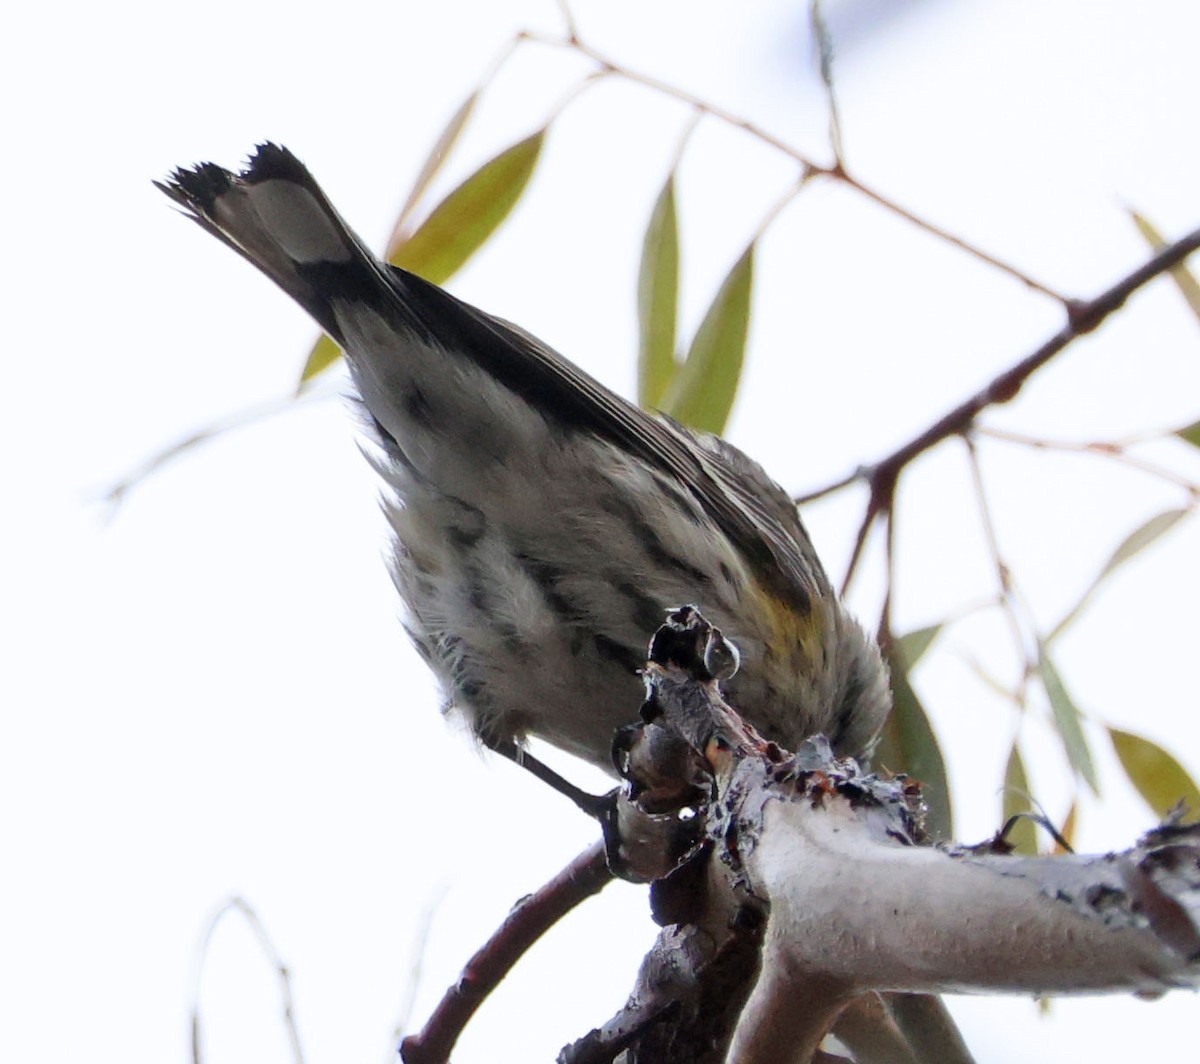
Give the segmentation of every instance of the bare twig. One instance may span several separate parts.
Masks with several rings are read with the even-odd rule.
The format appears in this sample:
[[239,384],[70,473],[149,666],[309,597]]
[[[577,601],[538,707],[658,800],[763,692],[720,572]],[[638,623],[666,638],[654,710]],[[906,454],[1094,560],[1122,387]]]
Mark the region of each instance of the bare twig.
[[1028,653],[1022,625],[1016,609],[1015,593],[1011,569],[1004,559],[1001,551],[990,504],[988,499],[976,446],[972,435],[968,433],[963,438],[966,445],[973,486],[978,506],[980,520],[989,552],[995,569],[1000,598],[1000,605],[1013,637],[1015,649],[1022,663],[1022,675],[1028,675],[1033,664]]
[[1157,437],[1146,435],[1133,437],[1123,440],[1081,442],[1045,439],[991,426],[979,426],[976,430],[980,436],[1037,450],[1086,455],[1107,459],[1179,487],[1188,493],[1194,504],[1200,496],[1200,483],[1163,466],[1146,460],[1129,452],[1129,446]]
[[199,947],[193,974],[191,1030],[192,1058],[194,1064],[201,1064],[203,1057],[201,1044],[200,985],[210,945],[218,925],[227,913],[236,912],[243,916],[257,940],[264,955],[277,974],[283,1011],[283,1020],[295,1064],[304,1064],[304,1055],[300,1043],[290,982],[290,973],[253,908],[242,897],[234,896],[222,904],[210,918]]
[[828,115],[830,144],[837,170],[844,171],[845,165],[841,123],[833,76],[834,44],[825,21],[820,0],[810,0],[809,20],[814,39],[820,76],[825,90]]
[[593,62],[603,71],[690,106],[699,112],[744,133],[795,162],[801,167],[802,179],[821,176],[840,182],[883,208],[926,232],[1014,278],[1024,285],[1066,306],[1072,303],[1068,298],[1014,266],[983,250],[901,205],[849,173],[841,159],[841,138],[835,109],[831,113],[834,163],[820,164],[809,155],[759,124],[696,94],[654,76],[627,66],[587,43],[574,32],[563,38],[527,30],[518,35],[518,40],[571,50]]
[[1099,327],[1106,319],[1120,309],[1137,290],[1181,262],[1200,247],[1200,229],[1196,229],[1157,253],[1141,266],[1093,299],[1069,303],[1067,323],[1033,352],[1010,367],[889,455],[797,500],[802,503],[825,496],[857,480],[866,481],[871,493],[867,508],[867,519],[892,507],[897,480],[902,471],[919,456],[951,437],[962,436],[972,430],[980,414],[991,407],[1012,401],[1036,371],[1042,368],[1074,341]]
[[488,941],[468,962],[456,983],[448,989],[421,1032],[405,1039],[401,1045],[401,1057],[405,1064],[441,1064],[449,1059],[449,1054],[468,1021],[485,999],[540,936],[572,909],[613,880],[606,863],[603,843],[597,842],[578,856],[564,869],[535,893],[522,899]]

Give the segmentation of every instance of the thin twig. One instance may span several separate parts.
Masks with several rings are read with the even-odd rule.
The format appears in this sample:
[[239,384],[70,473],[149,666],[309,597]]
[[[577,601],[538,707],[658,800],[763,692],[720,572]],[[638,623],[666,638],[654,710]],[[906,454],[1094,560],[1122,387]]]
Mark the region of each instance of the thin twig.
[[852,189],[878,205],[942,241],[1008,275],[1027,287],[1069,307],[1072,301],[1066,296],[1007,262],[904,207],[843,169],[832,175]]
[[535,893],[520,900],[502,924],[483,947],[470,959],[455,984],[448,989],[421,1032],[403,1040],[400,1052],[404,1064],[444,1064],[464,1028],[477,1009],[537,939],[572,909],[613,880],[606,863],[603,843],[598,841],[574,859],[567,867]]
[[834,55],[834,45],[821,9],[821,0],[810,0],[809,19],[817,53],[818,68],[825,91],[828,116],[830,145],[837,171],[845,171],[841,119],[836,96],[833,73]]
[[1069,303],[1067,323],[1033,352],[995,377],[987,384],[883,459],[829,485],[803,496],[802,500],[816,499],[860,479],[866,481],[872,491],[867,511],[869,516],[889,507],[900,472],[922,454],[946,440],[972,431],[980,414],[991,407],[1013,401],[1032,376],[1077,339],[1095,330],[1139,289],[1186,258],[1200,247],[1200,229],[1196,229],[1157,253],[1141,266],[1093,299]]
[[1200,483],[1183,476],[1172,470],[1129,453],[1128,449],[1129,444],[1162,437],[1144,435],[1106,442],[1059,441],[1040,438],[990,426],[979,426],[976,431],[980,436],[1036,450],[1088,455],[1107,459],[1179,487],[1186,491],[1196,502],[1200,497]]
[[218,925],[227,913],[236,912],[243,916],[257,940],[264,955],[277,974],[281,1001],[283,1006],[283,1020],[295,1064],[304,1064],[304,1056],[300,1042],[290,981],[290,973],[253,908],[242,897],[234,896],[222,904],[210,918],[198,950],[193,972],[191,1034],[193,1064],[201,1064],[203,1058],[201,1046],[200,985],[211,942]]
[[819,163],[809,155],[759,124],[687,90],[649,74],[624,65],[576,36],[558,37],[527,30],[519,34],[520,40],[573,51],[597,64],[602,70],[661,95],[681,102],[714,119],[743,132],[798,164],[804,177],[823,176],[843,183],[887,211],[994,268],[1006,273],[1026,286],[1047,296],[1064,305],[1070,305],[1070,299],[1010,264],[956,236],[943,227],[931,222],[874,189],[849,173],[840,159],[840,132],[834,150],[834,163],[826,165]]
[[975,443],[971,433],[963,437],[966,446],[972,482],[977,502],[980,520],[987,545],[996,573],[1002,611],[1008,623],[1022,667],[1023,674],[1027,674],[1031,665],[1021,624],[1015,606],[1015,596],[1011,570],[1002,555]]

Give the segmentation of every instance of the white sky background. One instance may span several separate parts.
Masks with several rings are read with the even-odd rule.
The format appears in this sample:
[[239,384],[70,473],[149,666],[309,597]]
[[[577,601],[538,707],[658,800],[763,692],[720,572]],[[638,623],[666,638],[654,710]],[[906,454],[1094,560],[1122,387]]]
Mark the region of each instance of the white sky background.
[[[3,683],[0,754],[0,1060],[184,1061],[191,966],[208,913],[233,892],[253,904],[292,969],[301,1034],[310,1062],[388,1061],[425,912],[438,902],[415,1010],[419,1020],[508,907],[591,841],[591,825],[507,765],[487,763],[439,719],[433,687],[404,643],[384,566],[375,486],[340,402],[314,404],[196,450],[137,489],[109,523],[93,501],[106,486],[184,432],[287,390],[314,333],[307,319],[264,280],[171,211],[149,182],[175,165],[210,158],[233,165],[264,137],[294,148],[363,236],[380,244],[435,134],[518,27],[560,28],[551,1],[298,5],[245,0],[235,9],[126,3],[24,7],[6,18],[4,177],[8,374],[0,399],[6,514],[0,580]],[[1189,4],[865,2],[833,4],[848,159],[864,180],[1059,289],[1092,296],[1146,257],[1121,205],[1135,204],[1173,236],[1199,224],[1196,23]],[[881,455],[1038,344],[1061,323],[1056,307],[837,188],[810,189],[781,219],[762,247],[750,369],[729,435],[797,492]],[[452,283],[455,292],[530,328],[619,390],[633,388],[633,279],[642,229],[687,115],[676,105],[616,82],[592,89],[557,122],[531,193],[498,240]],[[696,90],[824,158],[824,114],[799,3],[579,2],[582,33],[626,63]],[[1198,529],[1190,522],[1116,578],[1059,652],[1060,667],[1085,711],[1159,739],[1200,775],[1193,673]],[[1097,336],[1076,344],[992,422],[1058,439],[1107,438],[1200,417],[1200,333],[1168,282],[1160,282]],[[1090,458],[1061,459],[985,444],[985,463],[1006,555],[1046,627],[1070,604],[1124,534],[1182,493]],[[545,1060],[619,1006],[652,931],[642,891],[617,884],[541,944],[469,1028],[457,1061]],[[1124,999],[1057,1003],[1047,1022],[1023,999],[954,1002],[980,1061],[1120,1060],[1178,1046],[1197,1001],[1182,993],[1153,1006]],[[963,457],[945,446],[903,484],[897,622],[910,629],[994,592]],[[686,329],[694,328],[715,285],[792,171],[758,144],[712,124],[694,138],[680,179]],[[972,678],[969,657],[1012,676],[1006,628],[989,618],[953,630],[918,677],[952,762],[964,839],[992,831],[1014,715]],[[272,976],[241,923],[218,931],[203,988],[209,1061],[288,1061]],[[504,69],[443,181],[443,191],[488,155],[533,129],[584,68],[574,57],[532,45]],[[1153,819],[1120,778],[1097,728],[1105,802],[1083,811],[1085,848],[1120,848]],[[1065,767],[1036,717],[1024,724],[1035,791],[1056,818],[1066,809]],[[809,524],[832,572],[842,572],[859,499],[813,508]],[[877,572],[860,586],[863,613],[875,610]],[[1180,446],[1156,456],[1198,471]]]

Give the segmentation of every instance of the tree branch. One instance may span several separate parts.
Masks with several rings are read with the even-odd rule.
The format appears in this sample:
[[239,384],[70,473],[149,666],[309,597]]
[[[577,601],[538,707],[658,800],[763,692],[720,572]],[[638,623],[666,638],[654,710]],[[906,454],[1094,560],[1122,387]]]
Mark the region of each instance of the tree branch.
[[598,842],[575,858],[566,868],[536,892],[520,900],[491,938],[468,962],[457,982],[449,988],[420,1033],[404,1039],[400,1048],[401,1059],[407,1064],[444,1064],[467,1023],[481,1004],[537,939],[572,909],[611,882],[612,876],[606,865],[603,843]]

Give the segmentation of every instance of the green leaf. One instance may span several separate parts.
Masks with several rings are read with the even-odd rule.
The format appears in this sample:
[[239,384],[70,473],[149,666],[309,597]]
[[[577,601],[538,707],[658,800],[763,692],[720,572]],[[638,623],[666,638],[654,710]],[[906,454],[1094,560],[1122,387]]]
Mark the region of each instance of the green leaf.
[[300,378],[300,390],[309,382],[340,359],[342,355],[341,348],[326,335],[322,334],[316,341],[310,350],[303,367]]
[[1103,581],[1122,565],[1146,548],[1172,528],[1178,521],[1192,513],[1187,508],[1178,508],[1162,512],[1149,519],[1132,532],[1119,544],[1093,581],[1080,597],[1076,604],[1045,638],[1045,643],[1052,643],[1077,618]]
[[[1170,275],[1196,317],[1200,321],[1200,284],[1184,264],[1180,263],[1169,270]],[[1153,251],[1157,252],[1168,246],[1168,242],[1148,219],[1135,210],[1130,210],[1131,217],[1142,235]]]
[[394,265],[412,272],[435,284],[444,284],[492,234],[508,216],[528,184],[541,152],[546,130],[542,129],[505,150],[484,164],[441,201],[412,235],[394,251],[388,260]]
[[873,764],[894,772],[904,772],[923,784],[923,795],[929,810],[927,828],[936,839],[953,839],[953,819],[950,794],[944,761],[936,738],[926,713],[910,683],[903,659],[894,652],[888,654],[893,694],[893,709],[881,732],[880,738],[872,757]]
[[1118,758],[1130,781],[1153,811],[1160,817],[1164,817],[1181,800],[1186,802],[1189,820],[1195,820],[1200,814],[1200,791],[1187,772],[1174,757],[1152,741],[1138,735],[1109,727],[1108,733]]
[[[400,235],[405,224],[434,178],[447,161],[479,98],[480,91],[471,93],[450,119],[430,150],[415,180],[396,224],[396,239]],[[389,246],[388,255],[395,249]],[[396,243],[401,242],[394,238]]]
[[734,402],[743,363],[748,330],[753,274],[754,241],[734,265],[722,284],[698,330],[683,365],[676,374],[663,400],[662,410],[685,424],[703,431],[719,433],[723,430]]
[[[392,264],[411,271],[436,284],[443,284],[474,254],[508,216],[526,187],[538,160],[546,132],[542,129],[507,149],[484,164],[441,201],[418,228],[393,250],[389,260]],[[300,388],[340,358],[340,349],[323,335],[310,351],[300,377]],[[464,122],[469,111],[469,101],[460,112]],[[453,120],[446,132],[454,135]]]
[[[1079,813],[1077,800],[1073,800],[1066,816],[1058,833],[1073,850],[1076,844],[1076,837],[1078,829]],[[1052,853],[1059,854],[1069,852],[1056,839]]]
[[911,670],[918,662],[941,631],[942,623],[912,631],[896,639],[896,651],[905,663],[907,669]]
[[1038,668],[1051,708],[1055,726],[1063,743],[1068,760],[1072,767],[1087,783],[1095,794],[1099,794],[1093,759],[1083,730],[1079,711],[1070,697],[1057,670],[1053,664],[1044,643],[1040,647]]
[[675,350],[678,295],[679,252],[673,173],[665,183],[655,203],[644,238],[638,281],[639,360],[638,385],[638,401],[643,407],[658,408],[678,367]]
[[1200,447],[1200,420],[1175,431],[1174,435],[1195,447]]
[[[1018,743],[1014,740],[1006,766],[1002,806],[1003,819],[1006,824],[1013,816],[1032,811],[1032,805],[1026,773]],[[1006,838],[1018,854],[1037,855],[1037,826],[1029,817],[1023,817],[1014,823]]]

